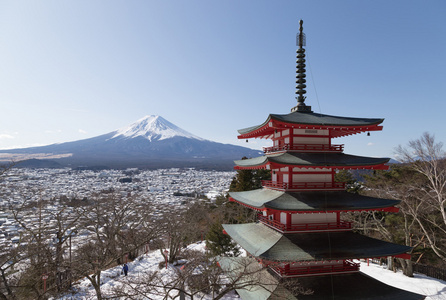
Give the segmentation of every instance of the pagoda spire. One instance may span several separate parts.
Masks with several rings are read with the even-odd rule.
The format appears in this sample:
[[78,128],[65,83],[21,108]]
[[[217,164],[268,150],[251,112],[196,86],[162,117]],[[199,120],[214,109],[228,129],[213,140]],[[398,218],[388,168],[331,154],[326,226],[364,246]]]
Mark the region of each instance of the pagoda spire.
[[296,92],[298,105],[292,108],[291,112],[299,111],[300,112],[311,112],[311,106],[306,106],[304,102],[306,98],[305,93],[306,95],[306,78],[305,51],[304,46],[306,46],[306,37],[303,31],[303,20],[300,20],[299,25],[300,23],[299,33],[297,36],[297,44],[298,48],[296,52],[297,53],[296,58],[297,58],[296,63]]

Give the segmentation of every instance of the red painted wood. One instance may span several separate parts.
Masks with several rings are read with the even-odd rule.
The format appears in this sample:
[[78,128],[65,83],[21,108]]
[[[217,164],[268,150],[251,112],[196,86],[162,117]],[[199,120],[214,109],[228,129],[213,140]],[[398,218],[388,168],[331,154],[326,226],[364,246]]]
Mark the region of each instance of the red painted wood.
[[[262,180],[262,186],[273,189],[282,190],[339,190],[345,190],[345,182],[304,182],[294,183],[276,182],[272,181]],[[297,174],[299,173],[294,173]]]
[[[352,223],[350,222],[343,221],[331,223],[316,223],[294,224],[283,224],[277,220],[270,220],[266,217],[262,215],[258,215],[258,220],[266,225],[268,225],[283,232],[291,231],[295,232],[296,231],[321,231],[334,230],[332,231],[339,230],[348,230],[352,228]],[[286,214],[290,216],[290,222],[291,220],[291,214]]]
[[342,265],[338,264],[334,265],[330,265],[296,266],[291,266],[288,264],[284,266],[271,266],[271,268],[283,277],[305,276],[312,275],[317,275],[333,273],[344,273],[355,272],[359,271],[360,264],[345,260]]
[[268,147],[264,147],[263,149],[264,153],[268,153],[288,151],[294,151],[313,152],[311,151],[318,152],[343,152],[344,148],[344,144],[338,145],[318,144],[284,144],[284,145]]

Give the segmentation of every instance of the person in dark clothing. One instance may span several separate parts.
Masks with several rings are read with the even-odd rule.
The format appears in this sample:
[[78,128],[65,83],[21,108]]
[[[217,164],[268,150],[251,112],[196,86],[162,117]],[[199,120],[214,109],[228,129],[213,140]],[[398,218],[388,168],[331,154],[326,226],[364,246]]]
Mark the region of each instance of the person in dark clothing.
[[124,264],[123,267],[123,269],[122,269],[124,273],[125,276],[127,276],[128,272],[128,268],[127,264]]

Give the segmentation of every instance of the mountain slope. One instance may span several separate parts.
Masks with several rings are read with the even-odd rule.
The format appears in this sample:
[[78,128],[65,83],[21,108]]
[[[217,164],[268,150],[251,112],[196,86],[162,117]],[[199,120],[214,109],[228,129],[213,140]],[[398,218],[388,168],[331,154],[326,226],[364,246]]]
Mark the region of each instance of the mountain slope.
[[74,167],[81,165],[86,166],[101,166],[113,168],[138,167],[149,168],[180,167],[193,167],[215,169],[232,169],[234,160],[239,159],[244,156],[251,157],[260,155],[260,151],[233,145],[214,142],[200,138],[180,128],[159,116],[147,116],[128,126],[106,134],[91,138],[77,141],[38,147],[20,149],[2,150],[0,153],[12,153],[34,158],[33,155],[44,154],[48,157],[48,153],[63,158],[51,159],[62,165]]

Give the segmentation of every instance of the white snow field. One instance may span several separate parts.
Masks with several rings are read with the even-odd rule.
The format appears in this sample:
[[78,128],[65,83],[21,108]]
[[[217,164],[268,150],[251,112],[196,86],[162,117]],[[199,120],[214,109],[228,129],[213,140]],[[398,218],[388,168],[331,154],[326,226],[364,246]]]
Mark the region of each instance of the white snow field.
[[[381,266],[370,261],[369,265],[365,262],[361,262],[361,271],[364,273],[389,285],[402,289],[427,296],[425,300],[442,300],[446,299],[446,282],[441,280],[431,278],[421,274],[415,274],[415,278],[410,278],[402,274],[402,272],[395,272],[388,270]],[[129,263],[129,272],[128,277],[120,276],[121,266],[116,267],[102,272],[103,283],[101,289],[105,297],[110,294],[113,288],[122,286],[123,282],[139,278],[147,271],[157,271],[167,280],[174,272],[173,267],[159,269],[158,264],[163,261],[163,257],[158,249],[143,255]],[[80,300],[95,299],[95,290],[86,278],[74,284],[77,291],[75,294],[70,294],[58,299],[65,299]],[[205,242],[199,242],[191,245],[187,248],[197,250],[204,250]],[[239,298],[235,293],[229,293],[222,299],[226,300]],[[202,300],[211,300],[213,295],[203,295]],[[162,299],[162,296],[151,296],[150,299]]]

